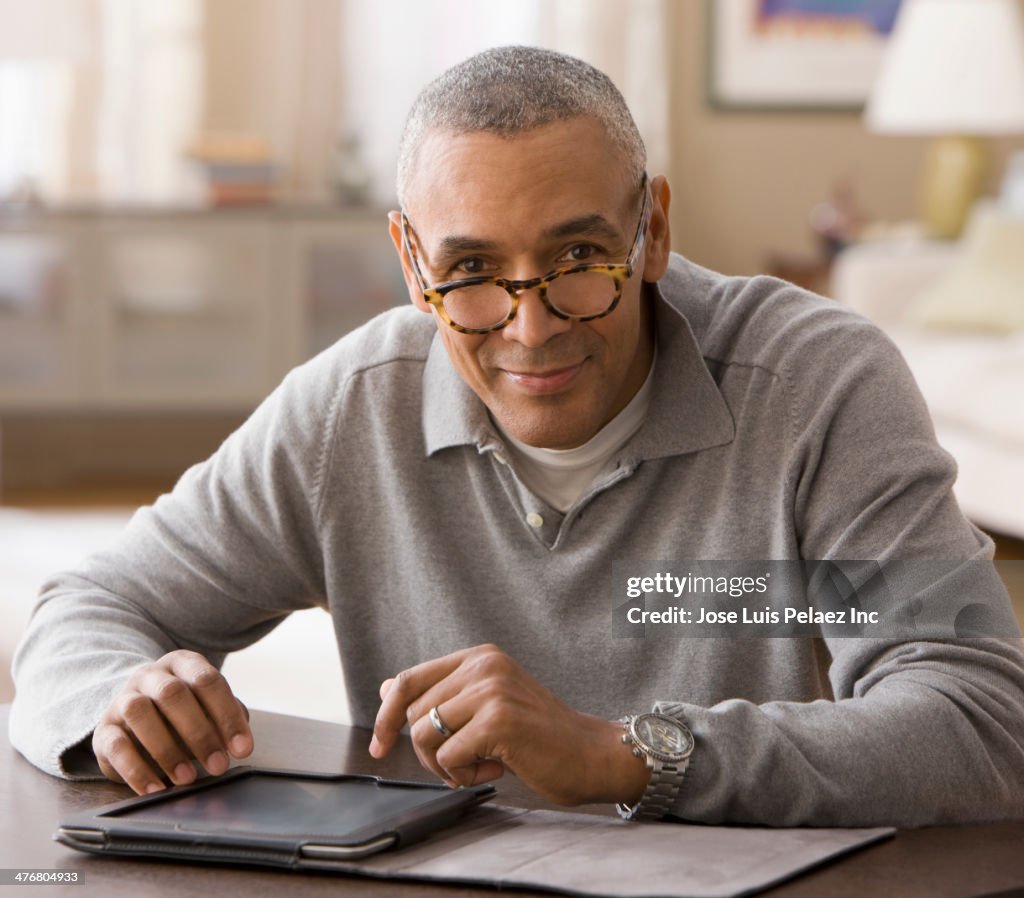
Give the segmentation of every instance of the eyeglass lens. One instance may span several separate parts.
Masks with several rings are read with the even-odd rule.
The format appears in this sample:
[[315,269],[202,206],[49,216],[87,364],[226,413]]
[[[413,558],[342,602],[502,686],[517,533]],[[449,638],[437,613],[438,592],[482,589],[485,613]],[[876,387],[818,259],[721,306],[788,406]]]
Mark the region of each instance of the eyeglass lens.
[[[548,302],[565,315],[581,317],[600,314],[606,311],[616,299],[618,289],[616,281],[609,273],[597,271],[578,271],[565,274],[546,284]],[[504,288],[494,284],[483,284],[457,288],[446,294],[443,300],[445,311],[454,323],[470,329],[480,329],[496,326],[507,319],[512,303],[512,297]]]

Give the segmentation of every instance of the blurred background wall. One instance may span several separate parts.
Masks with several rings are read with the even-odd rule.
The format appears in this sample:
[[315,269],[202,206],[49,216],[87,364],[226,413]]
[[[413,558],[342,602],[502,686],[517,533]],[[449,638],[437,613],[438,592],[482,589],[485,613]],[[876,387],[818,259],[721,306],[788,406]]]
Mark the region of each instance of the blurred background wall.
[[[352,135],[372,145],[365,163],[374,175],[373,196],[387,201],[393,157],[380,149],[393,143],[416,88],[449,64],[487,45],[518,41],[544,44],[583,55],[609,72],[634,104],[656,163],[669,173],[678,193],[674,221],[679,247],[701,263],[729,272],[751,273],[764,267],[766,256],[809,249],[808,213],[841,177],[851,180],[867,215],[898,222],[914,217],[916,183],[927,140],[870,134],[858,112],[721,111],[707,104],[708,4],[705,0],[551,0],[547,3],[470,0],[437,0],[419,4],[388,0],[375,4],[361,0],[189,0],[164,5],[143,0],[43,0],[32,5],[3,0],[4,20],[27,20],[59,31],[52,43],[18,59],[0,49],[0,108],[12,115],[20,104],[38,104],[32,159],[20,159],[46,174],[33,182],[48,198],[171,203],[196,199],[201,188],[181,151],[192,138],[225,132],[253,137],[285,167],[285,187],[298,194],[322,196],[329,187],[339,139]],[[0,195],[17,187],[19,161],[0,139]],[[993,189],[1018,138],[995,139],[988,184]],[[15,69],[36,69],[18,100]]]
[[[809,252],[814,241],[808,221],[811,210],[828,197],[837,179],[849,178],[867,215],[887,222],[906,222],[916,216],[918,180],[927,144],[926,138],[870,134],[858,110],[838,112],[720,111],[707,103],[707,3],[680,0],[669,4],[673,50],[670,58],[672,165],[670,170],[677,197],[673,225],[676,248],[700,263],[724,272],[750,274],[762,271],[771,255]],[[1020,136],[995,140],[987,188],[995,191],[1009,153],[1024,146]]]
[[[0,0],[0,634],[0,670],[4,670],[42,578],[113,537],[134,508],[170,488],[185,467],[209,455],[288,371],[372,315],[407,300],[386,229],[398,139],[407,109],[420,87],[453,63],[489,46],[524,42],[584,57],[609,74],[627,98],[647,145],[651,173],[666,172],[674,189],[671,216],[675,248],[700,264],[732,274],[772,273],[828,295],[874,318],[898,342],[923,389],[942,442],[961,465],[957,491],[967,515],[995,536],[1003,557],[1024,559],[1024,271],[1024,161],[1024,125],[983,122],[990,159],[964,233],[937,237],[921,224],[920,186],[933,141],[918,125],[884,134],[867,125],[864,113],[898,9],[945,3],[944,11],[1024,9],[1024,0],[606,0],[31,0]],[[298,683],[320,675],[334,652],[319,620],[303,624],[299,615],[257,651],[284,652]],[[998,39],[933,22],[925,42],[943,46],[942,66],[967,85],[997,55]],[[229,662],[275,672],[275,683],[261,682],[258,703],[327,716],[344,716],[336,689],[327,706],[296,706],[297,690],[257,653]],[[752,69],[762,41],[777,54],[731,99],[717,79],[720,64]],[[850,85],[832,85],[827,72],[850,46],[866,50],[849,65]],[[981,96],[1013,99],[1024,80],[998,73]],[[775,100],[758,93],[759,80],[785,82]],[[1024,55],[1008,45],[1010,73]],[[0,674],[0,701],[11,691]],[[1015,189],[1005,173],[1020,169]]]

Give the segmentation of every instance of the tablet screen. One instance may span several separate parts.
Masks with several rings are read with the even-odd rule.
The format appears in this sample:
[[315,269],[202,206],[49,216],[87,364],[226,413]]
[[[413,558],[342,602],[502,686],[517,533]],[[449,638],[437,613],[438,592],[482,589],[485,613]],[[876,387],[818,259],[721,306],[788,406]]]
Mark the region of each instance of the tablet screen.
[[427,789],[361,780],[304,780],[255,773],[191,793],[116,812],[116,816],[143,822],[175,824],[182,830],[202,832],[238,832],[256,835],[288,835],[329,834],[335,838],[433,802],[450,793],[445,789]]

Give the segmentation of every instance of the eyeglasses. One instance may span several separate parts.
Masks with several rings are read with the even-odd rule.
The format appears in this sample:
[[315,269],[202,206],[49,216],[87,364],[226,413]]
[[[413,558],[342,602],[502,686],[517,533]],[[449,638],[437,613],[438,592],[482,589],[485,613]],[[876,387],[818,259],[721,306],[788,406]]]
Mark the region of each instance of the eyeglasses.
[[469,334],[485,334],[502,329],[515,318],[522,292],[536,288],[546,309],[558,318],[566,320],[589,321],[609,315],[619,304],[624,284],[631,276],[643,245],[652,210],[646,174],[642,180],[643,206],[631,249],[624,264],[583,263],[554,270],[543,276],[525,280],[514,280],[498,277],[469,277],[443,283],[433,287],[428,286],[420,270],[409,234],[415,232],[405,212],[401,212],[402,240],[425,300],[431,304],[445,323],[458,332]]

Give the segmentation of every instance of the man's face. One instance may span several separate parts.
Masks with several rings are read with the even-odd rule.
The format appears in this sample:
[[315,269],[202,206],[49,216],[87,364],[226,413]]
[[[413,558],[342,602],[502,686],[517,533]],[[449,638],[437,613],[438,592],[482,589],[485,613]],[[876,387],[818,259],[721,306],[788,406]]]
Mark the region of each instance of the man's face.
[[[482,132],[458,135],[435,130],[423,142],[406,199],[420,269],[429,286],[477,274],[524,280],[584,261],[624,262],[629,252],[641,213],[642,193],[597,121],[581,118],[540,127],[509,139]],[[653,350],[651,311],[641,286],[662,276],[668,257],[667,186],[661,177],[653,182],[654,207],[647,241],[617,307],[609,316],[586,322],[563,320],[546,310],[536,290],[523,291],[516,316],[504,329],[483,335],[458,333],[434,315],[452,364],[505,430],[529,445],[561,449],[582,445],[627,404],[647,377]],[[402,260],[412,300],[424,312],[434,311],[424,300],[407,258]],[[391,235],[401,255],[402,251],[397,215],[392,214]]]

